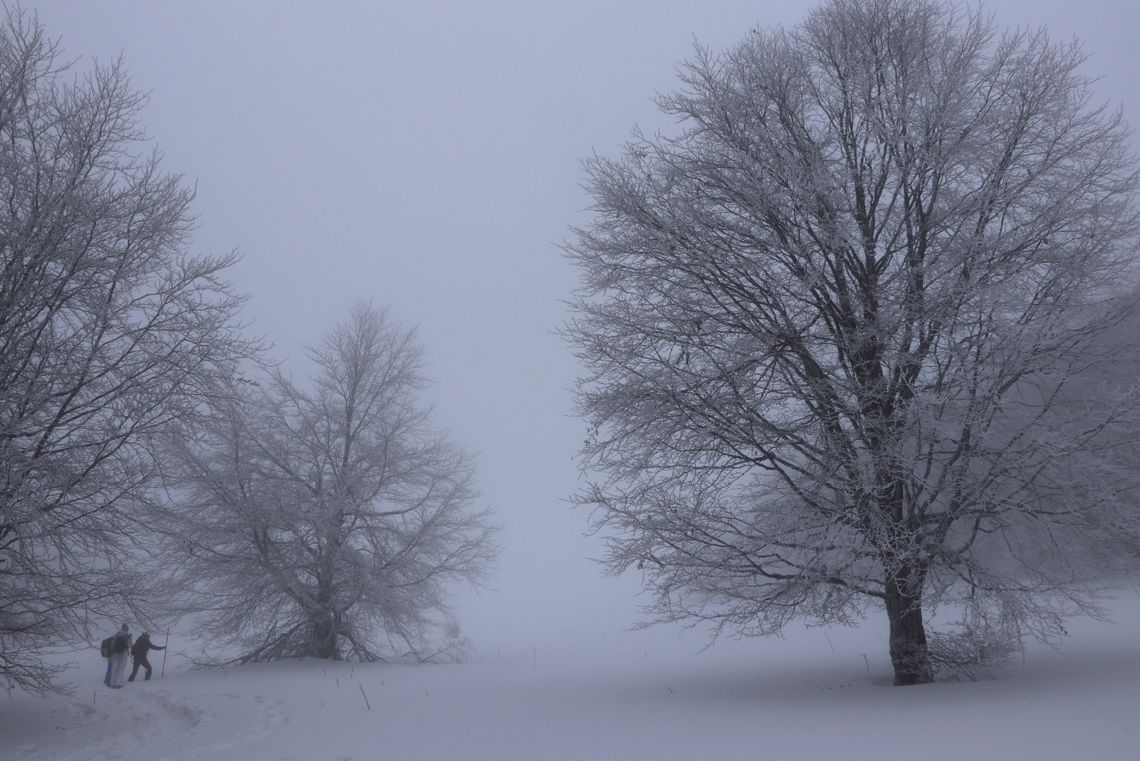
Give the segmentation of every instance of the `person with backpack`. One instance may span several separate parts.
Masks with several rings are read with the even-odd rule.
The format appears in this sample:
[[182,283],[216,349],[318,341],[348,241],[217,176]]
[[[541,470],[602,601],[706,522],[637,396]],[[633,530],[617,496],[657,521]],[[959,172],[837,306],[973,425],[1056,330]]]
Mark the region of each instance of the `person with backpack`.
[[112,658],[115,635],[102,640],[100,647],[101,651],[101,656],[106,659],[107,665],[104,683],[109,688],[112,684],[111,680],[113,669],[113,663]]
[[164,646],[158,646],[151,643],[149,632],[143,632],[131,648],[130,652],[133,658],[133,668],[127,681],[134,681],[140,666],[145,667],[145,672],[144,681],[150,680],[152,672],[152,667],[148,660],[147,655],[149,650],[164,650]]
[[124,684],[127,667],[127,661],[131,645],[131,637],[128,623],[122,623],[119,631],[114,636],[110,648],[111,652],[108,667],[108,678],[104,681],[110,688],[121,688]]

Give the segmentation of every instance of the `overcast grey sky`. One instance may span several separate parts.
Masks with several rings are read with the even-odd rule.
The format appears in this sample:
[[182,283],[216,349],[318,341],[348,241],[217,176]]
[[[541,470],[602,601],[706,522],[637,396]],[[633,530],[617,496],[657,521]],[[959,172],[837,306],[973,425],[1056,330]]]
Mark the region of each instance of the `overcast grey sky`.
[[[796,23],[814,3],[768,1],[452,2],[360,2],[25,0],[72,58],[108,60],[122,53],[137,88],[152,92],[144,123],[164,152],[166,168],[198,184],[199,246],[205,252],[239,249],[244,258],[231,277],[251,297],[246,316],[287,355],[296,356],[361,298],[389,307],[398,320],[421,327],[439,418],[467,448],[480,452],[480,489],[506,529],[496,590],[462,602],[466,630],[483,651],[566,638],[592,643],[600,631],[633,623],[635,579],[603,580],[585,556],[602,548],[581,536],[587,518],[564,503],[577,482],[573,457],[585,428],[570,416],[575,362],[553,332],[565,317],[562,302],[576,282],[557,245],[588,203],[580,187],[579,160],[593,151],[613,154],[635,123],[651,129],[659,123],[650,96],[675,87],[675,65],[689,56],[694,38],[716,50],[729,46],[755,26]],[[1057,38],[1079,37],[1093,56],[1087,70],[1102,77],[1099,93],[1140,126],[1140,11],[1135,0],[1004,0],[985,3],[1001,25],[1046,25]]]

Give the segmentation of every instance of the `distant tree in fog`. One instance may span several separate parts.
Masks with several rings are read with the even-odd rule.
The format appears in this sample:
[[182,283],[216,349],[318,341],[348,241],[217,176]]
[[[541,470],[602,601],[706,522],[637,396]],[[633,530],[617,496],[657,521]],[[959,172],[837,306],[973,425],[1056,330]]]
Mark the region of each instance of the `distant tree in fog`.
[[475,508],[474,461],[431,423],[431,411],[416,399],[426,383],[422,373],[421,349],[413,331],[394,325],[382,310],[357,306],[347,322],[336,327],[308,354],[317,371],[305,388],[278,372],[268,373],[259,383],[237,382],[230,397],[218,401],[207,424],[185,429],[176,436],[171,465],[174,529],[166,558],[172,579],[183,588],[181,610],[200,613],[199,626],[210,639],[239,647],[238,663],[304,656],[374,660],[390,654],[427,658],[453,650],[454,623],[446,603],[449,584],[478,581],[496,554],[488,510]]
[[205,391],[247,350],[233,324],[241,302],[222,278],[233,257],[190,256],[193,193],[178,176],[162,172],[158,155],[147,145],[138,119],[146,98],[133,91],[121,63],[73,72],[37,20],[15,6],[0,10],[0,682],[39,691],[52,689],[55,670],[41,658],[42,648],[93,639],[89,622],[119,616],[130,606],[136,587],[129,560],[140,530],[138,507],[157,470],[151,457],[153,436],[174,419],[185,420]]
[[[1096,106],[1078,45],[1055,43],[1035,30],[998,34],[982,11],[917,0],[831,0],[795,29],[759,32],[719,56],[702,49],[683,69],[681,91],[658,98],[660,109],[680,125],[673,135],[632,137],[622,157],[587,162],[595,215],[566,247],[584,280],[567,335],[586,366],[578,401],[592,431],[583,449],[583,468],[594,480],[578,496],[609,541],[608,570],[642,569],[656,620],[702,620],[747,634],[773,634],[797,616],[819,623],[847,623],[880,604],[890,624],[890,652],[897,685],[930,681],[939,664],[971,661],[1019,645],[1025,634],[1052,640],[1068,612],[1096,610],[1085,583],[1134,561],[1139,539],[1136,468],[1123,465],[1120,446],[1137,432],[1136,336],[1117,346],[1104,339],[1136,309],[1136,165],[1120,115]],[[924,616],[940,605],[961,615],[957,628],[928,634]]]

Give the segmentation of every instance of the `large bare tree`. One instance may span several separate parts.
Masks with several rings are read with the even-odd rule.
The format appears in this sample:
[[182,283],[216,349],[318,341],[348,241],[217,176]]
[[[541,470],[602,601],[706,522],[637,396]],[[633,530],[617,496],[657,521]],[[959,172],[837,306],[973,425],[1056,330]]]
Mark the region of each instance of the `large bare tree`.
[[[584,280],[567,334],[588,369],[579,391],[581,413],[592,423],[582,462],[594,480],[580,495],[609,541],[608,570],[640,567],[658,620],[702,619],[749,634],[772,634],[797,615],[818,622],[849,622],[872,603],[886,609],[896,684],[929,682],[941,659],[966,660],[1019,642],[1025,633],[1051,639],[1068,611],[1093,609],[1083,582],[1136,556],[1119,549],[1137,542],[1136,476],[1112,451],[1136,424],[1135,347],[1106,347],[1101,337],[1133,309],[1137,245],[1136,166],[1120,114],[1096,105],[1079,45],[1053,43],[1043,31],[997,32],[982,11],[920,0],[831,0],[792,30],[759,31],[721,55],[700,49],[682,71],[683,88],[657,101],[679,126],[668,135],[634,134],[621,158],[587,161],[594,216],[566,247]],[[924,615],[940,604],[960,617],[942,639],[928,636]]]
[[138,122],[145,99],[133,90],[120,63],[72,72],[35,18],[14,7],[0,14],[0,559],[0,674],[8,683],[39,690],[51,688],[53,672],[39,655],[42,647],[89,639],[88,621],[124,611],[136,589],[127,557],[138,532],[135,507],[155,472],[150,456],[150,438],[174,419],[184,419],[200,395],[246,349],[232,322],[241,303],[221,276],[233,257],[189,256],[192,192],[177,176],[164,173]]
[[198,614],[199,628],[213,644],[237,647],[236,661],[247,662],[302,656],[372,660],[390,655],[426,658],[453,651],[460,640],[446,600],[451,584],[478,581],[497,552],[487,509],[474,508],[474,461],[431,423],[431,410],[417,401],[425,385],[421,349],[414,332],[394,324],[383,311],[359,305],[308,354],[316,372],[305,389],[280,372],[271,372],[258,383],[246,380],[216,404],[211,422],[181,431],[172,454],[173,516],[168,571],[181,589],[182,610]]

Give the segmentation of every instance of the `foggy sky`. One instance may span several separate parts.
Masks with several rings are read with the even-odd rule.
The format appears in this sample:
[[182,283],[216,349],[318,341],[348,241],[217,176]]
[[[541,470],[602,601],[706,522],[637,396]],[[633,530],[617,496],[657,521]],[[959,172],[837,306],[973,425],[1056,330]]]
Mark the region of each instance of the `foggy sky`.
[[[585,427],[570,416],[576,363],[554,332],[565,317],[563,304],[577,279],[557,248],[587,206],[579,161],[594,151],[613,155],[636,123],[650,131],[661,123],[649,98],[676,86],[675,65],[689,57],[694,39],[716,50],[728,47],[756,26],[797,23],[814,3],[774,2],[450,2],[321,2],[33,0],[25,2],[82,68],[93,57],[105,62],[121,54],[137,88],[151,92],[143,123],[165,154],[164,166],[197,185],[198,249],[215,254],[237,248],[244,258],[230,276],[250,297],[245,316],[277,345],[277,354],[295,358],[362,298],[389,307],[396,320],[420,327],[439,421],[467,448],[480,453],[479,481],[484,503],[496,508],[505,548],[492,590],[460,601],[466,631],[480,650],[522,646],[559,637],[586,641],[634,622],[636,578],[605,580],[584,556],[603,552],[599,542],[583,538],[587,516],[565,504],[578,479],[573,459]],[[1080,38],[1092,56],[1086,72],[1102,76],[1097,93],[1140,126],[1137,37],[1140,13],[1134,0],[1007,0],[985,4],[1001,25],[1047,26],[1057,39]]]

